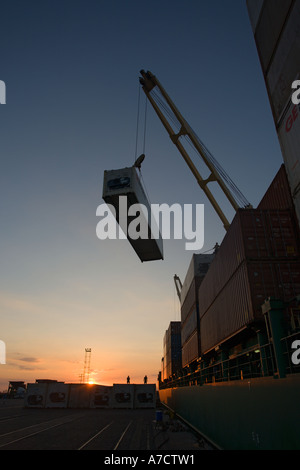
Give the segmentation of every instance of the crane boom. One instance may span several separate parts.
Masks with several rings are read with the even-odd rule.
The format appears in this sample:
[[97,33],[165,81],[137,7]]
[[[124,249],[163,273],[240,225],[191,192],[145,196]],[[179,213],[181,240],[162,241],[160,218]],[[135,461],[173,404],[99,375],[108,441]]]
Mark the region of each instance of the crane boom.
[[[195,177],[199,185],[206,195],[222,222],[225,230],[228,230],[230,223],[207,185],[209,182],[216,181],[229,201],[234,210],[237,211],[240,207],[233,195],[229,190],[216,167],[209,157],[206,149],[179,111],[158,80],[150,71],[141,70],[140,82],[147,97],[162,123],[166,129],[172,141],[178,149]],[[200,155],[210,171],[210,177],[203,179],[180,140],[181,135],[189,138],[192,145]],[[169,122],[158,103],[158,100],[155,100],[151,91],[157,87],[180,125],[180,130],[176,133]],[[246,201],[245,207],[250,206]]]

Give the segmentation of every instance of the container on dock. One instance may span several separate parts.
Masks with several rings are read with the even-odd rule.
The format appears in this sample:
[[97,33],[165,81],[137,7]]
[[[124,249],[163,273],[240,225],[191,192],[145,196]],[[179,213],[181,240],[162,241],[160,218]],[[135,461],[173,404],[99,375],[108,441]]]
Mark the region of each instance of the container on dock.
[[46,383],[29,383],[28,385],[27,383],[27,388],[24,402],[25,406],[25,407],[34,408],[44,408],[46,404],[47,392],[48,384]]
[[134,406],[134,384],[113,384],[112,395],[112,408],[133,408]]
[[62,382],[57,382],[55,383],[49,383],[48,385],[46,403],[46,408],[66,408],[68,407],[69,395],[69,389],[70,385]]
[[90,402],[90,398],[94,385],[84,384],[70,384],[69,387],[69,394],[68,407],[71,408],[89,408]]
[[93,408],[110,408],[112,405],[112,393],[113,387],[109,386],[101,385],[94,385],[91,390],[90,401],[90,407]]
[[134,408],[154,408],[156,404],[156,389],[155,384],[135,384],[134,387]]
[[[147,261],[163,259],[163,244],[161,235],[157,224],[155,224],[151,217],[151,208],[138,174],[137,169],[134,167],[120,169],[107,171],[104,172],[103,193],[103,198],[106,203],[112,205],[115,211],[116,219],[123,232],[123,237],[125,235],[142,262]],[[141,225],[148,226],[147,237],[134,239],[130,234],[130,224],[138,217],[142,219]],[[138,203],[144,209],[134,215],[128,215],[129,208],[135,209]]]

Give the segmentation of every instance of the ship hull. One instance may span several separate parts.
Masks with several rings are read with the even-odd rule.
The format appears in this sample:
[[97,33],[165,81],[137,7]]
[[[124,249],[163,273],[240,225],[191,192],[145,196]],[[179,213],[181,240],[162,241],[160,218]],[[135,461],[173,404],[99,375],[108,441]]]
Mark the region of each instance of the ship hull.
[[160,400],[164,404],[210,441],[216,448],[224,450],[300,450],[300,408],[299,404],[300,388],[300,373],[281,379],[270,377],[218,383],[165,389],[159,391]]

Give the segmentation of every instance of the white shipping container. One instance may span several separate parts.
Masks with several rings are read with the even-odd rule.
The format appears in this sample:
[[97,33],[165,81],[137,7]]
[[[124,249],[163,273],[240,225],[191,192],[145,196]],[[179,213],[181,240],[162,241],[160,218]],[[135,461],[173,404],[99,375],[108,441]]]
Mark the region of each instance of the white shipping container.
[[94,385],[92,388],[90,398],[90,407],[93,408],[110,408],[112,405],[112,387],[103,385]]
[[134,393],[134,408],[154,408],[156,403],[156,398],[155,394],[156,388],[155,384],[135,384]]
[[69,384],[67,384],[60,382],[56,382],[58,383],[49,383],[48,386],[46,402],[46,408],[67,408],[68,406],[69,392]]
[[36,408],[44,408],[46,404],[47,392],[48,384],[46,383],[29,383],[27,386],[26,394],[24,403],[25,407]]
[[112,407],[115,408],[133,408],[134,406],[134,385],[132,384],[113,384],[112,399]]
[[89,408],[90,402],[91,390],[93,386],[88,384],[70,384],[69,389],[69,394],[68,407],[71,408]]
[[[154,229],[154,222],[151,218],[151,208],[148,200],[135,167],[130,167],[121,169],[106,171],[104,172],[103,193],[103,198],[106,203],[112,205],[116,212],[116,219],[123,232],[121,236],[125,235],[142,262],[147,261],[163,259],[163,244],[161,235],[156,224]],[[134,239],[128,233],[132,221],[137,218],[141,218],[143,226],[148,226],[148,233],[145,239],[140,238]],[[145,212],[137,213],[133,216],[128,216],[128,210],[135,204],[141,204],[145,209]],[[124,208],[127,212],[124,216],[124,220],[120,217],[123,207],[120,207],[120,196],[126,196]]]
[[278,135],[281,148],[292,195],[297,213],[298,219],[300,222],[300,214],[299,210],[300,202],[300,105],[296,105],[290,100],[280,124],[278,132]]

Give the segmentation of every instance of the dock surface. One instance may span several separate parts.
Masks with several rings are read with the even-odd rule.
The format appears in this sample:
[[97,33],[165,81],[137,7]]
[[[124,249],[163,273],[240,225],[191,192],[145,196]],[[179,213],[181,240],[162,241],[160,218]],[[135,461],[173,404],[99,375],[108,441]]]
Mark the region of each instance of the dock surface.
[[200,450],[211,450],[210,446],[200,436],[196,435],[182,423],[164,411],[164,417],[162,422],[156,422],[156,409],[71,409],[47,408],[37,409],[25,408],[22,400],[0,400],[0,450],[83,450],[138,451],[142,450],[149,451],[168,450],[194,452]]

